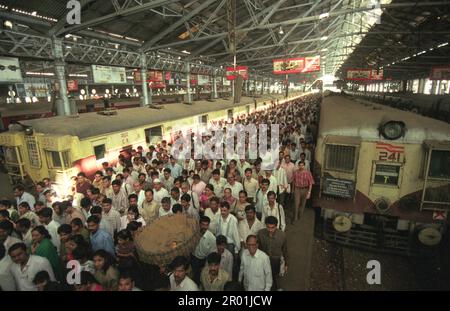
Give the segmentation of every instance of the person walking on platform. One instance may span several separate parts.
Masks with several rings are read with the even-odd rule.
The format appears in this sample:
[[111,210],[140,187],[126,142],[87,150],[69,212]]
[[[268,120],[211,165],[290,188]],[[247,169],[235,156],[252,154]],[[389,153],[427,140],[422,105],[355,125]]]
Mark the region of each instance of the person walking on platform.
[[306,203],[306,201],[310,198],[311,194],[312,187],[314,183],[313,177],[311,173],[305,169],[305,162],[299,162],[298,166],[298,170],[294,172],[293,183],[294,194],[295,202],[294,217],[294,221],[296,221],[302,217]]

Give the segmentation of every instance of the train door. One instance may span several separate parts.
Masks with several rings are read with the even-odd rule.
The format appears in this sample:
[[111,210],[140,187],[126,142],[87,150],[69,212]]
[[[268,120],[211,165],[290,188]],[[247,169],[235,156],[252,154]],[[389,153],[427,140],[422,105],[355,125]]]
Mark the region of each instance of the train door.
[[162,126],[155,126],[157,127],[153,127],[145,129],[145,133],[146,143],[150,145],[153,145],[157,143],[163,139]]

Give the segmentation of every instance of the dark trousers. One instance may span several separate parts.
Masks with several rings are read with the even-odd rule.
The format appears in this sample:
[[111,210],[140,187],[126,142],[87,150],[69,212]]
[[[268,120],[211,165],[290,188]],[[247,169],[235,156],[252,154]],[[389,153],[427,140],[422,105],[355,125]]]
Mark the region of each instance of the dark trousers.
[[276,291],[278,288],[277,281],[280,271],[281,262],[281,258],[279,257],[270,257],[270,261],[272,273],[272,277],[273,281],[271,289],[272,291]]
[[191,254],[191,265],[193,274],[193,278],[194,282],[199,285],[200,283],[200,278],[201,272],[206,263],[206,259],[200,259],[195,256]]

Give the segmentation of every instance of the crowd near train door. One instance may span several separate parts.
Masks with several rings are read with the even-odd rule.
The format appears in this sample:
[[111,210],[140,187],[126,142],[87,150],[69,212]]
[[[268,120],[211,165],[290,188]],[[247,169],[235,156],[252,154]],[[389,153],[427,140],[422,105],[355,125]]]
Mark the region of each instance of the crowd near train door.
[[157,127],[153,127],[145,129],[145,133],[146,143],[150,145],[157,144],[157,142],[161,141],[163,136],[162,129],[162,127],[160,126],[155,126]]

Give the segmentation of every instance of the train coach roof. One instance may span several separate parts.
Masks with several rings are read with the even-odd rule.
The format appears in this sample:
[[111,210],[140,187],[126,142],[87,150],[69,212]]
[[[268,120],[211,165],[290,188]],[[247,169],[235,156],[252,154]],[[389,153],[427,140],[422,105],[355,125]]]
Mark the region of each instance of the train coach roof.
[[356,137],[360,137],[364,140],[377,140],[382,139],[379,135],[378,128],[381,123],[389,121],[403,121],[406,125],[407,130],[404,138],[398,139],[407,142],[422,142],[426,140],[446,141],[450,141],[450,124],[445,122],[420,115],[367,101],[338,95],[332,95],[324,98],[321,108],[320,130],[321,136],[336,135]]
[[[116,115],[105,116],[95,112],[81,114],[77,117],[60,116],[42,119],[38,119],[22,121],[20,123],[27,126],[32,126],[35,132],[45,134],[77,136],[82,139],[130,129],[189,117],[219,110],[230,109],[236,107],[254,103],[255,98],[247,97],[242,97],[240,104],[233,104],[232,100],[228,100],[218,99],[213,102],[205,101],[195,101],[193,105],[179,104],[169,104],[161,105],[162,109],[154,109],[141,107],[137,108],[119,109]],[[284,97],[279,96],[265,96],[260,98],[256,98],[257,102],[270,102],[270,100],[281,99]]]

